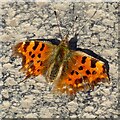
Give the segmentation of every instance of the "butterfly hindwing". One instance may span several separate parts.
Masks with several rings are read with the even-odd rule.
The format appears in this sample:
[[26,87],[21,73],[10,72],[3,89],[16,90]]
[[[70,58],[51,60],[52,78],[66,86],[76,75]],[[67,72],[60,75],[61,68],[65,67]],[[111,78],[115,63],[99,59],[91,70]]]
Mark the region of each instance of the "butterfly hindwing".
[[93,89],[95,85],[99,82],[104,82],[104,80],[110,81],[109,80],[108,75],[103,62],[98,60],[98,59],[92,57],[83,52],[77,51],[71,51],[70,54],[71,57],[64,63],[61,77],[60,77],[59,81],[56,82],[53,88],[54,93],[55,91],[58,92],[58,91],[63,93],[65,92],[70,95],[73,94],[74,94],[78,91],[86,91],[90,89],[91,88]]
[[18,55],[18,56],[22,57],[22,69],[26,74],[26,78],[27,78],[31,76],[35,76],[40,75],[46,74],[45,73],[47,69],[50,65],[51,63],[54,59],[54,53],[56,46],[57,45],[50,44],[52,43],[46,41],[46,42],[34,40],[30,41],[27,41],[18,43],[14,48],[14,55]]

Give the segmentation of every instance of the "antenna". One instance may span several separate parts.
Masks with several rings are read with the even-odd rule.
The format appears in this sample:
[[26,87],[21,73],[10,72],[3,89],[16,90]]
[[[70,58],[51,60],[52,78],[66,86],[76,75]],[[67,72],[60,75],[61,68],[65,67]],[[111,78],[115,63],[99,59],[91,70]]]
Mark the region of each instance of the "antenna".
[[73,22],[73,24],[70,31],[74,33],[72,34],[76,33],[74,31],[74,26],[76,21],[78,17],[79,16],[75,16],[75,18]]
[[72,18],[73,16],[72,20],[73,18],[73,23],[71,28],[69,32],[72,32],[74,34],[75,33],[74,30],[75,23],[78,18],[78,16],[74,16],[75,14],[75,4],[73,4],[73,10],[72,8],[73,12],[72,14],[73,14]]
[[58,26],[58,29],[62,40],[62,33],[60,29],[60,18],[59,20],[58,15],[56,11],[54,11],[54,12]]

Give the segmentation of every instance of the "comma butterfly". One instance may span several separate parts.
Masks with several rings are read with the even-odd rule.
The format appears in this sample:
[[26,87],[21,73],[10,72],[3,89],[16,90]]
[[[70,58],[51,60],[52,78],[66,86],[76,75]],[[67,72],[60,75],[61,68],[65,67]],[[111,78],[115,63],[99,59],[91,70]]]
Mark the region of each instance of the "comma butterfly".
[[100,82],[109,82],[109,78],[104,62],[101,61],[81,51],[77,51],[69,49],[68,44],[68,35],[66,35],[61,41],[59,45],[55,45],[50,42],[46,41],[42,41],[34,40],[22,42],[18,43],[14,48],[14,54],[19,56],[22,57],[22,69],[26,74],[26,78],[33,76],[43,75],[47,81],[47,82],[51,82],[53,83],[53,87],[52,91],[56,93],[65,93],[69,95],[74,95],[79,91],[86,91],[94,88],[95,85]]

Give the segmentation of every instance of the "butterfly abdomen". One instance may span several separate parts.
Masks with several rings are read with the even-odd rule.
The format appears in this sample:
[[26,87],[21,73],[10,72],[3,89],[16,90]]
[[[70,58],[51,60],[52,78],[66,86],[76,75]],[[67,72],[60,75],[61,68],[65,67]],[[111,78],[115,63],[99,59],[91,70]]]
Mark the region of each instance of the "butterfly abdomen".
[[62,71],[62,67],[65,59],[66,59],[68,52],[69,54],[69,49],[65,49],[67,48],[64,46],[60,46],[57,51],[55,58],[55,60],[54,60],[52,65],[51,63],[51,68],[53,68],[49,70],[51,70],[50,73],[49,77],[50,81],[53,81],[59,77],[57,76],[60,76]]

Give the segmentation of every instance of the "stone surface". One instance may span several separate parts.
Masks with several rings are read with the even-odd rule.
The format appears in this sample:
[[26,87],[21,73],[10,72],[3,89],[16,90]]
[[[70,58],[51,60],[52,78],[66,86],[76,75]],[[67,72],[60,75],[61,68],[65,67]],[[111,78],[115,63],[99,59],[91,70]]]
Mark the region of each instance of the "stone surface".
[[1,91],[1,95],[6,98],[9,98],[9,90],[8,89],[4,89]]
[[107,19],[103,19],[102,23],[107,26],[113,27],[114,25],[114,23],[115,21]]
[[51,113],[49,109],[45,107],[42,109],[41,109],[40,113],[40,117],[43,118],[51,118],[53,113]]
[[100,105],[105,106],[109,106],[110,107],[112,103],[111,101],[107,100],[105,101]]
[[85,118],[96,118],[96,116],[88,113],[84,113],[82,117]]
[[31,108],[29,107],[33,106],[33,102],[34,96],[32,95],[28,95],[30,96],[25,96],[21,101],[21,107],[24,108]]
[[39,116],[35,113],[30,113],[26,115],[25,118],[37,118]]
[[17,82],[13,79],[15,78],[7,78],[5,82],[6,85],[8,86],[12,86],[17,84]]
[[101,109],[98,109],[95,113],[99,115],[103,114],[105,112]]
[[83,110],[86,112],[93,112],[94,108],[93,106],[88,106]]
[[3,104],[3,109],[4,109],[8,110],[10,106],[11,103],[8,101],[3,101],[2,106]]
[[73,101],[72,101],[70,102],[69,102],[67,106],[69,110],[69,111],[74,113],[78,108],[78,103]]
[[[119,114],[118,109],[118,70],[118,64],[117,60],[118,56],[118,24],[117,19],[118,3],[90,3],[68,3],[55,3],[27,2],[24,0],[21,2],[0,2],[0,14],[2,18],[0,21],[0,60],[1,61],[0,66],[0,119],[9,118],[72,118],[117,118]],[[70,101],[69,97],[63,96],[61,95],[55,96],[50,93],[50,87],[46,83],[45,79],[42,77],[30,78],[24,81],[24,74],[18,71],[20,70],[22,60],[17,58],[16,59],[12,57],[12,47],[17,43],[28,39],[49,38],[55,38],[59,39],[59,31],[57,26],[57,22],[54,13],[55,9],[58,13],[59,17],[61,26],[60,26],[63,36],[69,31],[71,37],[75,36],[71,28],[72,23],[73,25],[73,18],[78,15],[78,18],[75,23],[74,30],[78,35],[78,40],[77,44],[79,48],[89,49],[101,56],[108,61],[110,69],[109,70],[110,78],[112,82],[107,86],[101,84],[95,87],[95,90],[87,93],[81,92],[77,93],[74,101]]]

